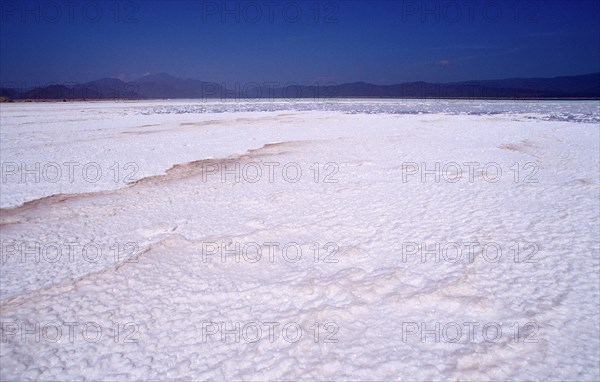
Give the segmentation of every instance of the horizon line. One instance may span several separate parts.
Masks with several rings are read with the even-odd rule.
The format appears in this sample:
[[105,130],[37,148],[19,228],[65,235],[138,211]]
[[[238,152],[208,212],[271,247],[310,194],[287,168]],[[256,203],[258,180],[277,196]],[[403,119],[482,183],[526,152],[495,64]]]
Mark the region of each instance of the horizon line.
[[[593,75],[600,75],[600,71],[569,75],[560,75],[549,77],[514,77],[483,79],[471,79],[458,81],[442,82],[434,82],[422,80],[410,80],[399,82],[384,84],[379,84],[362,80],[343,82],[330,81],[321,83],[315,80],[312,84],[301,84],[297,82],[291,81],[283,83],[277,82],[277,86],[288,85],[294,85],[307,87],[314,86],[328,86],[339,85],[364,84],[378,86],[393,86],[411,83],[424,83],[437,85],[452,84],[458,84],[470,82],[488,82],[495,81],[518,80],[549,79],[553,79],[569,77],[579,77]],[[238,84],[242,83],[246,84],[259,83],[256,81],[235,81],[231,82],[223,81],[210,81],[196,78],[186,77],[178,77],[166,72],[160,72],[152,74],[145,75],[133,80],[127,81],[117,77],[102,77],[92,80],[79,82],[77,81],[64,81],[62,82],[50,81],[43,83],[34,80],[35,85],[30,89],[34,89],[37,85],[46,87],[56,85],[79,85],[104,80],[115,80],[120,81],[126,84],[131,83],[135,83],[143,78],[155,76],[164,75],[180,80],[189,81],[196,81],[214,84]],[[27,84],[27,81],[0,81],[0,88],[10,88],[4,85],[11,84]],[[263,85],[269,83],[273,83],[268,81],[263,81]]]

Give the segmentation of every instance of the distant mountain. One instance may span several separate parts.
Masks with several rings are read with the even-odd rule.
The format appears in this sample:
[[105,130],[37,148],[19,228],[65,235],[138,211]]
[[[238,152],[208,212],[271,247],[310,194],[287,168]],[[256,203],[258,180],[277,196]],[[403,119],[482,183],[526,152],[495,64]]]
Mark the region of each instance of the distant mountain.
[[600,92],[600,73],[592,73],[592,74],[573,76],[565,76],[550,78],[520,78],[480,81],[471,81],[455,83],[460,86],[470,85],[490,87],[501,89],[517,89],[529,91],[535,94],[546,95],[550,97],[554,94],[559,97],[597,97]]
[[181,79],[165,73],[159,73],[159,74],[144,76],[133,83],[137,84],[139,93],[145,98],[205,98],[214,92],[221,94],[221,87],[216,84],[193,79]]
[[191,79],[182,79],[163,73],[145,76],[133,82],[126,82],[113,78],[105,78],[83,84],[71,85],[53,85],[31,89],[0,88],[0,98],[16,100],[58,100],[133,99],[155,99],[178,98],[211,99],[239,99],[243,100],[273,98],[305,98],[309,99],[338,98],[402,98],[435,99],[445,98],[460,99],[547,99],[551,98],[564,99],[600,99],[600,72],[586,75],[555,77],[551,78],[523,78],[445,83],[411,82],[392,85],[378,85],[362,82],[313,86],[302,86],[272,87],[249,84],[236,85],[234,90],[228,89],[222,84]]

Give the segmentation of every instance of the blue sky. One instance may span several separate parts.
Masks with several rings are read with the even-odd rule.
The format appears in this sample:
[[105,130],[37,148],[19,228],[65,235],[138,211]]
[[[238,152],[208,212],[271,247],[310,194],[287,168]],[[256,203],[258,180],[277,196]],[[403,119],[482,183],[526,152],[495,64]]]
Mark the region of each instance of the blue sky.
[[440,82],[518,77],[546,77],[582,74],[600,71],[600,1],[527,1],[401,1],[239,1],[1,1],[0,74],[2,82],[24,82],[29,85],[56,82],[83,82],[104,77],[116,77],[129,81],[148,73],[166,72],[179,77],[231,83],[240,82],[318,83],[363,81],[381,84],[388,84],[418,80]]

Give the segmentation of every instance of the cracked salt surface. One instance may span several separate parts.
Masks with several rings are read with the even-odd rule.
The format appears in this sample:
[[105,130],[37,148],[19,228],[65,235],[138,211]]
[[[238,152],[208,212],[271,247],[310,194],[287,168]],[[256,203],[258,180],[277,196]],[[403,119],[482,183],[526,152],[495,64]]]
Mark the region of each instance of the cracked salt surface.
[[[3,167],[1,231],[3,247],[0,286],[2,337],[0,354],[1,380],[277,379],[404,380],[599,380],[599,154],[598,103],[415,103],[411,108],[429,113],[394,113],[390,101],[345,101],[332,105],[301,103],[231,104],[153,101],[136,103],[2,104],[1,148]],[[29,181],[21,184],[3,163],[67,162],[98,163],[108,175],[93,183],[75,173],[73,181]],[[264,171],[256,182],[256,173],[243,173],[239,181],[212,170],[221,165]],[[456,183],[452,166],[439,180],[415,169],[435,169],[435,165],[459,164],[462,176]],[[285,179],[280,169],[292,163],[303,172],[296,182],[292,170]],[[124,183],[124,164],[137,163],[136,174]],[[425,262],[413,246],[425,242]],[[119,182],[109,166],[119,162]],[[49,244],[63,245],[60,259]],[[455,245],[460,245],[462,257],[454,262]],[[269,163],[278,163],[269,181]],[[471,172],[466,162],[480,162]],[[30,247],[39,242],[47,251]],[[63,249],[72,242],[72,255]],[[435,250],[437,243],[449,251]]]

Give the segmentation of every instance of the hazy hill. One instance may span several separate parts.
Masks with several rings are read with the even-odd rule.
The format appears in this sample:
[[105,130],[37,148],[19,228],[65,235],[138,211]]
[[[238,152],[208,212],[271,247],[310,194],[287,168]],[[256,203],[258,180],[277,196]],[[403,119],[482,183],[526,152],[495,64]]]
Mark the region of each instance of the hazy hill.
[[0,88],[0,96],[14,100],[25,99],[39,100],[46,99],[155,99],[178,98],[221,99],[237,99],[248,100],[258,98],[364,98],[418,98],[422,99],[439,98],[488,98],[501,99],[554,98],[571,99],[575,98],[600,99],[600,73],[549,78],[520,78],[446,83],[410,82],[392,85],[378,85],[362,82],[315,86],[290,86],[277,88],[240,85],[235,89],[226,89],[221,84],[193,79],[182,79],[163,73],[145,76],[133,82],[126,82],[113,78],[105,78],[78,85],[53,85],[31,89]]

